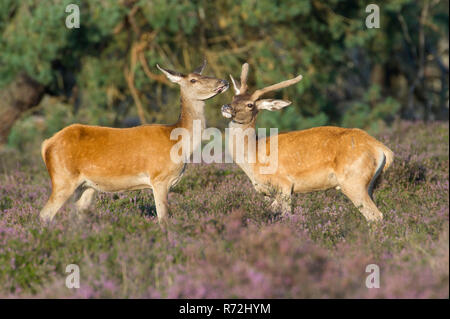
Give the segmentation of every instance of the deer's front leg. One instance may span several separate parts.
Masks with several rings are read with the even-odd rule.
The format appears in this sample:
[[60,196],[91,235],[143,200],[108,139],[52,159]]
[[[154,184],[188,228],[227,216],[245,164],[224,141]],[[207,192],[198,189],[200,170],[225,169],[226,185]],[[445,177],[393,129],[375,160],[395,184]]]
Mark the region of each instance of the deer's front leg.
[[288,215],[292,214],[292,203],[291,196],[281,195],[276,197],[271,206],[273,210],[281,210],[282,214],[284,215]]
[[291,195],[287,195],[281,193],[276,195],[274,201],[273,198],[269,196],[265,196],[265,199],[268,200],[273,201],[271,205],[271,209],[275,211],[280,210],[283,215],[288,215],[292,214],[292,204]]
[[[283,215],[290,215],[292,212],[292,208],[291,206],[292,202],[291,197],[292,191],[292,187],[287,182],[285,187],[281,190],[266,188],[262,187],[262,184],[255,185],[255,189],[260,192],[267,194],[269,193],[275,196],[264,195],[266,201],[272,202],[271,209],[275,211],[280,210]],[[276,192],[276,194],[273,193]]]
[[166,183],[160,183],[153,186],[154,198],[155,198],[156,210],[159,224],[164,224],[167,222],[168,216],[168,188]]
[[281,202],[281,206],[282,212],[283,215],[288,216],[292,214],[292,200],[290,195],[288,196],[284,196]]

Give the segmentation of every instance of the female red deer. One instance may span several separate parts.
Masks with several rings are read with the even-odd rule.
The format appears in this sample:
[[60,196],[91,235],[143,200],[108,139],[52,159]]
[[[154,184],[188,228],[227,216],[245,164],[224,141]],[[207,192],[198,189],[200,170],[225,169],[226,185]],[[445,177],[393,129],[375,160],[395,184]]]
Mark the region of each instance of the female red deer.
[[[40,214],[43,220],[50,221],[70,196],[77,190],[79,194],[76,205],[79,211],[87,209],[96,190],[108,192],[152,188],[154,193],[157,215],[160,222],[167,218],[168,208],[167,197],[169,189],[181,178],[185,163],[172,161],[170,155],[171,148],[178,142],[169,138],[173,129],[183,128],[192,133],[194,119],[205,125],[204,112],[205,100],[225,91],[228,87],[227,81],[201,75],[206,64],[206,60],[201,67],[186,75],[159,67],[169,80],[179,85],[181,92],[181,114],[177,123],[173,125],[144,125],[124,129],[74,124],[63,129],[42,143],[42,156],[48,170],[52,184],[52,194]],[[193,147],[185,154],[192,154]]]

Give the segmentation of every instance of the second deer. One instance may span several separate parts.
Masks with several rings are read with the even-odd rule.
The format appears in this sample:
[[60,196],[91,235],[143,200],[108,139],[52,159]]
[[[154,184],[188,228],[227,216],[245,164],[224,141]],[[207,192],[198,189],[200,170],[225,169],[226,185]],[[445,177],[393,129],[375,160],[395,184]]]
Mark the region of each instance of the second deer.
[[[393,152],[387,147],[364,131],[359,129],[352,129],[327,126],[298,131],[283,133],[276,136],[278,140],[278,166],[276,172],[271,174],[262,174],[260,168],[265,165],[258,157],[258,147],[265,144],[266,150],[270,150],[271,136],[258,141],[256,149],[247,146],[249,139],[256,139],[255,124],[257,116],[260,110],[276,111],[290,105],[290,101],[271,99],[260,99],[265,93],[290,86],[302,80],[301,76],[249,93],[247,85],[248,63],[242,65],[241,84],[230,75],[235,91],[235,95],[231,103],[222,106],[222,113],[224,117],[231,119],[229,133],[236,135],[245,133],[248,139],[243,139],[245,152],[244,159],[253,158],[257,160],[253,163],[246,160],[238,164],[250,178],[256,190],[268,194],[275,188],[277,192],[273,206],[280,206],[285,214],[291,212],[291,194],[296,193],[304,193],[333,188],[340,189],[353,203],[368,221],[377,221],[382,219],[383,215],[378,209],[372,199],[373,186],[380,173],[385,172],[393,161]],[[234,148],[232,140],[227,147]],[[230,152],[234,157],[236,153],[232,150]],[[248,154],[253,151],[257,154]]]

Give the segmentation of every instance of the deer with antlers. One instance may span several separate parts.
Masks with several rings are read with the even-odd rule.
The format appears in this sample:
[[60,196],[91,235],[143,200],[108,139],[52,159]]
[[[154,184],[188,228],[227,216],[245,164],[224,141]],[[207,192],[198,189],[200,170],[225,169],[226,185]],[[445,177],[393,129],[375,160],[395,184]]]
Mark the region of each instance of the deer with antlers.
[[[186,163],[172,161],[170,155],[171,148],[178,142],[170,138],[172,129],[183,128],[192,133],[194,119],[200,121],[204,129],[205,124],[204,109],[205,101],[228,89],[228,81],[201,75],[206,65],[204,60],[203,65],[186,75],[157,66],[170,81],[179,85],[181,93],[181,113],[178,121],[173,125],[143,125],[131,128],[113,128],[75,124],[66,127],[42,143],[42,156],[52,181],[52,192],[48,201],[40,213],[40,217],[45,221],[51,221],[64,202],[76,191],[76,204],[78,211],[87,210],[96,191],[114,192],[149,188],[153,189],[159,223],[166,220],[168,212],[168,204],[167,197],[169,189],[181,178]],[[195,146],[193,145],[187,154],[191,154]]]
[[[244,139],[245,147],[244,159],[253,158],[257,159],[252,163],[247,160],[237,164],[241,167],[251,180],[256,190],[270,195],[272,189],[277,190],[273,206],[277,207],[281,206],[283,213],[291,213],[291,194],[296,193],[304,193],[333,188],[340,189],[353,203],[368,221],[377,221],[382,219],[383,215],[376,206],[372,197],[374,184],[380,173],[386,171],[393,161],[393,152],[380,142],[362,130],[327,126],[298,131],[283,133],[258,140],[257,148],[246,147],[249,140],[256,139],[255,126],[256,119],[260,110],[279,110],[291,104],[291,102],[277,99],[260,99],[263,95],[271,91],[287,87],[301,81],[302,75],[249,93],[247,84],[248,64],[242,66],[240,84],[230,75],[234,87],[235,93],[231,104],[223,105],[221,110],[224,117],[232,119],[229,125],[230,134],[239,135],[245,133],[248,138]],[[268,174],[261,174],[261,168],[266,164],[257,157],[259,149],[263,144],[266,150],[270,150],[270,145],[274,138],[277,138],[278,148],[278,163],[276,172]],[[236,146],[229,142],[228,148],[232,149]],[[234,160],[236,152],[230,150]]]

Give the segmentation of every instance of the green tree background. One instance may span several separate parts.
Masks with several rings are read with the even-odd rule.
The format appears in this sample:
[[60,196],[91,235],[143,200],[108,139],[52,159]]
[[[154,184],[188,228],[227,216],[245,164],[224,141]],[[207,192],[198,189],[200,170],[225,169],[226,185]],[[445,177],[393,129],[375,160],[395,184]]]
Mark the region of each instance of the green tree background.
[[[153,123],[170,123],[177,119],[179,111],[178,90],[164,79],[155,67],[156,63],[183,72],[190,71],[206,57],[209,63],[206,73],[228,79],[228,74],[239,75],[242,62],[250,62],[250,88],[261,87],[301,74],[305,77],[299,85],[276,92],[271,96],[292,100],[294,105],[279,112],[263,112],[258,120],[258,126],[277,127],[282,131],[329,124],[376,130],[398,118],[427,121],[448,119],[448,1],[391,0],[379,2],[381,25],[380,29],[368,29],[365,24],[366,16],[365,7],[374,1],[262,0],[189,1],[185,0],[98,0],[86,1],[64,0],[1,0],[0,5],[0,90],[4,90],[20,73],[25,73],[46,88],[40,104],[24,112],[8,135],[8,145],[24,150],[73,122],[121,127],[135,125],[140,122]],[[228,122],[221,115],[219,106],[230,101],[232,95],[230,91],[208,102],[206,113],[208,125],[223,128]],[[78,4],[81,12],[79,29],[65,28],[66,6],[71,3]]]

